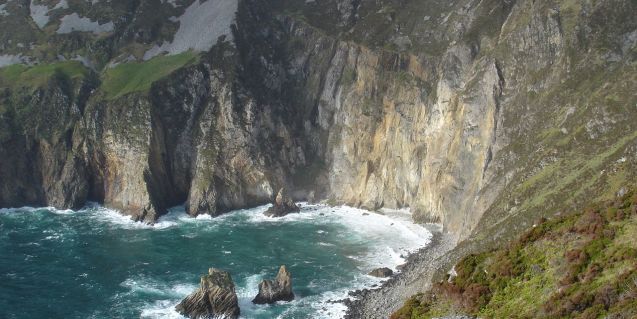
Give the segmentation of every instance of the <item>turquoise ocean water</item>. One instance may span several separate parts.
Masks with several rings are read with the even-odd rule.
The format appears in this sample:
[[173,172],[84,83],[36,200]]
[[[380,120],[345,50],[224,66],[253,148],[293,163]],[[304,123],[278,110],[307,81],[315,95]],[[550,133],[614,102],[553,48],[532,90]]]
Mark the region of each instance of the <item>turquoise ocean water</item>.
[[[172,309],[182,298],[197,288],[200,277],[210,266],[230,271],[235,282],[243,318],[338,318],[344,314],[344,305],[330,301],[346,298],[348,291],[379,283],[379,279],[365,275],[372,268],[384,266],[394,267],[403,262],[401,256],[427,244],[431,235],[426,229],[409,223],[407,213],[399,212],[383,215],[352,208],[304,205],[300,214],[289,215],[278,220],[261,215],[267,206],[232,212],[217,218],[189,218],[181,207],[175,207],[154,226],[133,222],[116,212],[94,205],[77,211],[36,208],[0,209],[0,318],[182,318]],[[293,288],[297,298],[294,302],[253,306],[250,301],[256,295],[258,282],[264,278],[273,278],[281,264],[286,264],[293,277]]]

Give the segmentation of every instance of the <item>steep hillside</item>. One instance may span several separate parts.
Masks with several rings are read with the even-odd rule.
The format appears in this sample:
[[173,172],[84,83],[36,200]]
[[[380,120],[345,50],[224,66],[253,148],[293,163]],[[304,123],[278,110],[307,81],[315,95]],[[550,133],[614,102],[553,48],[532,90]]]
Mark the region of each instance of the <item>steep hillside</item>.
[[[410,207],[417,221],[438,221],[470,250],[500,243],[531,224],[539,212],[554,212],[579,206],[583,199],[606,196],[635,177],[637,162],[636,29],[635,2],[627,0],[517,1],[438,0],[279,1],[162,1],[3,0],[0,26],[6,30],[1,40],[0,154],[5,158],[0,165],[0,206],[41,205],[72,207],[92,199],[151,223],[171,205],[186,202],[190,214],[216,213],[266,202],[281,185],[289,187],[297,199],[317,198],[369,208]],[[211,29],[200,32],[198,24]]]
[[497,250],[466,256],[455,267],[450,279],[435,284],[430,292],[412,297],[402,308],[392,315],[391,319],[431,318],[455,314],[476,316],[482,318],[632,318],[637,316],[637,243],[633,240],[637,234],[637,193],[630,191],[612,201],[602,204],[595,204],[575,213],[549,220],[542,220],[516,240],[505,247]]

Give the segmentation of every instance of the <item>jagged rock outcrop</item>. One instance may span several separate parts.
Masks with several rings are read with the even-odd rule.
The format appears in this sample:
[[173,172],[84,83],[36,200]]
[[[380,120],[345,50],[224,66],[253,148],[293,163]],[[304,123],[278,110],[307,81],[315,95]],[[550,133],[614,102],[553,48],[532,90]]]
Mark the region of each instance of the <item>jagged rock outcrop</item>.
[[210,268],[208,274],[201,277],[200,288],[180,302],[175,308],[177,312],[189,318],[198,319],[235,319],[239,317],[240,311],[233,281],[229,273],[215,268]]
[[274,303],[278,301],[290,301],[294,299],[294,294],[292,290],[292,282],[291,275],[283,264],[280,268],[274,281],[268,280],[263,280],[259,285],[259,293],[252,301],[253,303],[258,304]]
[[269,217],[282,217],[288,214],[292,213],[296,213],[300,212],[300,208],[292,199],[288,194],[285,189],[286,188],[281,188],[277,194],[273,203],[272,202],[272,206],[265,211],[264,214]]
[[379,268],[375,269],[368,273],[368,275],[376,277],[383,278],[389,277],[393,275],[393,271],[390,269],[386,267],[381,267],[383,268]]

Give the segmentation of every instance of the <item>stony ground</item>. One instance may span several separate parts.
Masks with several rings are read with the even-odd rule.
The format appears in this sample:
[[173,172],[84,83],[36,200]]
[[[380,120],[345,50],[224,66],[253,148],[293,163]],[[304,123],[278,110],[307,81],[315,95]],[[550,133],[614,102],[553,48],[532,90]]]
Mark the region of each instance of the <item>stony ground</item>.
[[379,288],[353,292],[353,296],[356,300],[348,302],[349,309],[345,319],[364,318],[369,319],[380,318],[387,318],[395,311],[400,308],[406,299],[415,294],[429,288],[433,274],[440,265],[447,265],[446,253],[454,247],[454,241],[451,235],[438,232],[433,234],[431,243],[410,256],[402,271],[388,280]]

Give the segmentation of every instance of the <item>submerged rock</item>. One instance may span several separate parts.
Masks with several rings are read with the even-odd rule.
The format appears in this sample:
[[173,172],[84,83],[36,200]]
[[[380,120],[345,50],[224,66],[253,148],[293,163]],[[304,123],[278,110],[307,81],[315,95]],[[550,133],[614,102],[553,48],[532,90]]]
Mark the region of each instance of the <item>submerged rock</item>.
[[386,267],[382,267],[384,268],[379,268],[375,269],[368,273],[368,275],[381,278],[390,277],[392,274],[393,276],[393,271],[390,269]]
[[251,301],[256,304],[260,304],[273,303],[279,301],[290,301],[294,299],[294,295],[292,291],[292,285],[291,276],[284,265],[282,265],[274,281],[268,280],[263,280],[259,285],[259,294]]
[[205,319],[229,318],[233,319],[238,318],[240,311],[233,281],[229,273],[225,271],[210,267],[208,275],[201,276],[200,288],[182,300],[176,307],[176,311],[185,316],[191,318],[207,318]]
[[300,212],[300,208],[294,202],[291,198],[287,193],[284,188],[281,188],[278,193],[273,204],[273,206],[268,209],[264,214],[269,217],[282,217],[288,214],[292,213],[296,213]]

